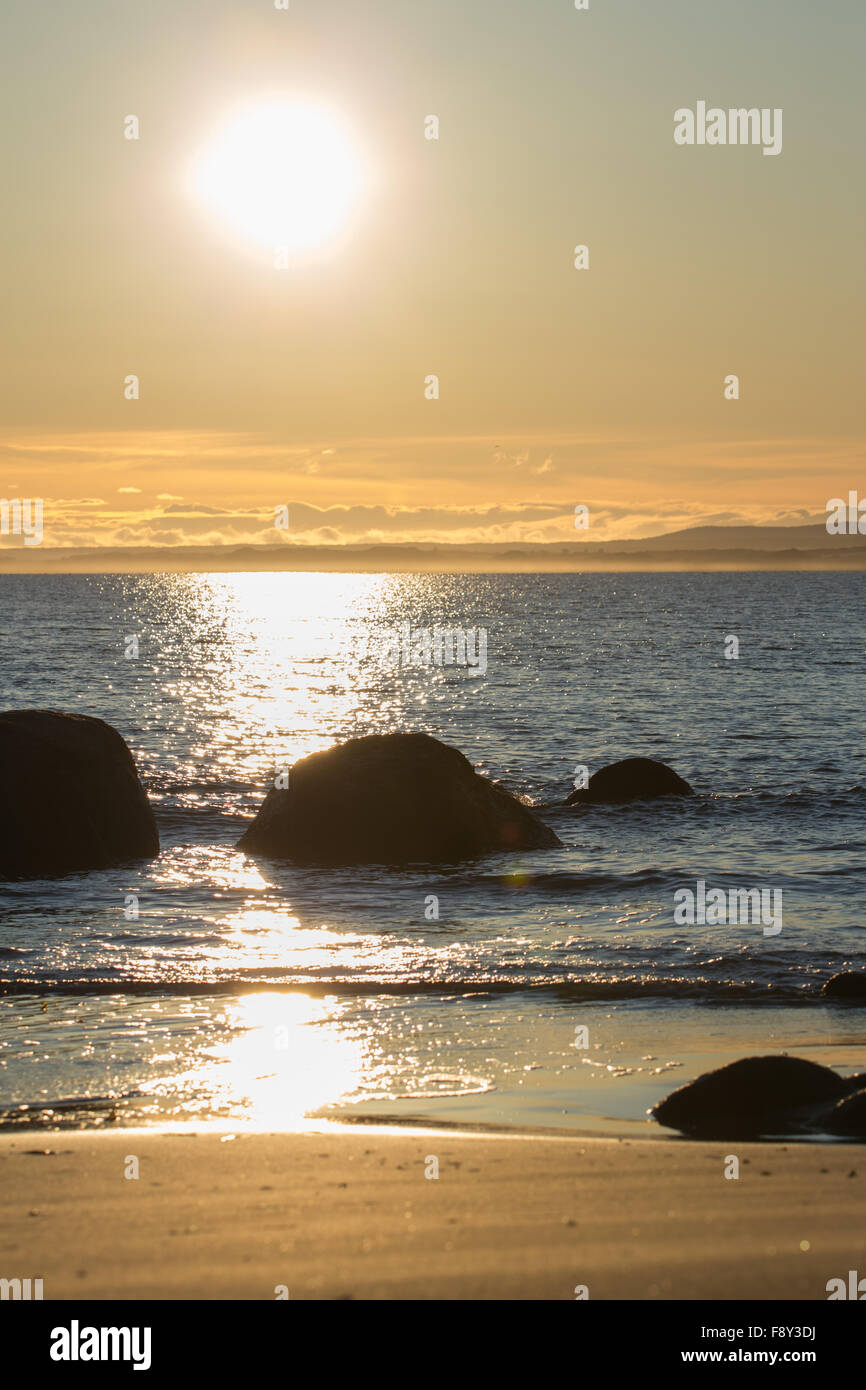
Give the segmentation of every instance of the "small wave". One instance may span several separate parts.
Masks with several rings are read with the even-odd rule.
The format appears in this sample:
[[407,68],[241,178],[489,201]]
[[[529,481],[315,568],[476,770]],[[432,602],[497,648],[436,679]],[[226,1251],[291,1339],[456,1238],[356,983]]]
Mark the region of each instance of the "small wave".
[[520,995],[539,997],[546,995],[567,1002],[663,1000],[713,1004],[830,1004],[820,993],[824,978],[814,977],[802,982],[755,980],[716,980],[703,977],[645,977],[586,979],[454,979],[396,980],[296,978],[290,981],[262,976],[254,980],[236,978],[205,981],[138,980],[122,979],[63,980],[39,978],[0,981],[0,996],[97,996],[112,995],[214,998],[265,993],[300,993],[319,998],[330,996],[350,998],[437,996],[444,998]]
[[50,1101],[26,1102],[0,1107],[0,1128],[11,1127],[26,1127],[42,1125],[66,1127],[115,1119],[116,1108],[123,1102],[142,1098],[146,1094],[138,1089],[125,1092],[110,1092],[105,1095],[78,1097],[60,1097]]
[[521,869],[516,873],[482,874],[459,874],[447,878],[448,887],[475,890],[491,886],[511,891],[517,878],[521,888],[531,887],[542,892],[560,893],[577,890],[608,889],[619,887],[654,886],[693,877],[691,871],[669,868],[650,867],[621,874],[600,872],[538,871],[531,868]]
[[485,1094],[496,1090],[494,1083],[486,1078],[466,1077],[458,1075],[430,1075],[419,1079],[418,1088],[410,1091],[383,1093],[369,1099],[393,1101],[449,1098]]
[[103,942],[111,944],[120,943],[125,946],[157,946],[164,949],[169,946],[190,947],[222,946],[225,940],[218,932],[204,931],[199,934],[184,933],[180,934],[165,933],[151,934],[121,932],[99,935],[95,934],[89,939],[93,942]]
[[146,788],[149,795],[161,795],[176,796],[188,793],[227,794],[248,794],[261,792],[261,779],[255,782],[228,778],[215,777],[211,779],[185,779],[167,774],[162,774],[146,778]]

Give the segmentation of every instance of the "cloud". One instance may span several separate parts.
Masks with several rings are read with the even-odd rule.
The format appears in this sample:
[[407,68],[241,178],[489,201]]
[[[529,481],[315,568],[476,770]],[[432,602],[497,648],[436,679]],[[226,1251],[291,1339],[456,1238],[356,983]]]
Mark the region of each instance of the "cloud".
[[230,515],[225,508],[217,508],[203,504],[183,502],[183,499],[179,499],[164,509],[166,513],[215,516],[216,515]]
[[51,505],[58,508],[97,507],[106,506],[104,499],[95,497],[86,497],[74,499],[54,498],[50,499]]
[[[172,505],[163,509],[95,512],[78,505],[62,505],[45,500],[45,546],[100,547],[260,545],[303,547],[319,545],[463,545],[592,542],[640,539],[706,524],[785,523],[759,509],[720,510],[665,497],[654,507],[629,507],[603,496],[584,494],[579,503],[589,506],[590,528],[578,534],[574,525],[576,504],[571,498],[549,503],[522,502],[511,505],[422,507],[367,505],[321,507],[306,501],[288,502],[290,530],[277,530],[271,509],[236,510]],[[789,524],[804,520],[797,512],[786,519]]]
[[[11,431],[0,439],[0,455],[18,483],[13,495],[45,498],[45,545],[356,544],[506,543],[575,541],[574,507],[588,506],[591,527],[578,538],[589,541],[636,539],[704,524],[792,524],[821,516],[828,497],[846,494],[850,481],[862,475],[862,443],[842,438],[804,440],[568,435],[535,430],[522,433],[300,440],[290,444],[265,434],[152,431],[52,435]],[[274,528],[274,508],[289,506],[289,532]],[[147,490],[124,480],[133,476],[147,479]],[[74,487],[88,495],[68,497]]]

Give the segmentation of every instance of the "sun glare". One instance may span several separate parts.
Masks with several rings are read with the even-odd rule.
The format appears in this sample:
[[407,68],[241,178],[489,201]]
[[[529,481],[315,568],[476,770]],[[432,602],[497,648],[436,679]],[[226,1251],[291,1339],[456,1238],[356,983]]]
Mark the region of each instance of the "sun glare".
[[347,221],[360,190],[361,171],[357,153],[339,122],[330,113],[303,105],[273,104],[237,113],[226,123],[196,162],[192,181],[199,200],[227,226],[260,245],[296,252],[321,246],[337,234]]

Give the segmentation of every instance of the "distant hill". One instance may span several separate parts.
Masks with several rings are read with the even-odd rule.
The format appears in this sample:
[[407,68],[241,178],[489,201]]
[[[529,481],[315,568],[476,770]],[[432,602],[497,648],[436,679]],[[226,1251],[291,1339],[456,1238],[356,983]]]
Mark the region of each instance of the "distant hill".
[[828,535],[824,521],[796,526],[761,526],[735,525],[699,526],[640,540],[609,542],[599,548],[606,550],[613,548],[626,552],[635,548],[651,551],[662,549],[672,551],[687,550],[755,550],[770,551],[793,550],[835,550],[840,547],[863,548],[866,544],[866,537],[858,534],[834,536]]

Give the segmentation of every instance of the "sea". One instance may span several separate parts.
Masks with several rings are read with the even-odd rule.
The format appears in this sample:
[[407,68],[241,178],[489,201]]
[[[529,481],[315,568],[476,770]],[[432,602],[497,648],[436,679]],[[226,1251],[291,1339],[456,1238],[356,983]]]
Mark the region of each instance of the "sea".
[[[486,1126],[642,1136],[667,1135],[647,1113],[658,1100],[702,1071],[742,1056],[786,1052],[852,1072],[866,1066],[866,1009],[820,995],[834,971],[862,967],[866,894],[866,574],[741,572],[493,575],[284,573],[0,576],[0,683],[3,709],[49,708],[98,716],[117,728],[130,746],[157,817],[162,847],[158,859],[49,880],[0,884],[0,1125],[294,1130],[352,1123]],[[236,847],[279,769],[348,737],[400,730],[422,730],[460,749],[479,771],[523,797],[558,834],[564,847],[445,865],[318,867],[252,857]],[[580,775],[630,755],[664,760],[694,787],[695,797],[617,806],[565,806]],[[777,932],[758,921],[677,921],[678,891],[767,889],[780,908]],[[403,665],[388,643],[404,627],[485,633],[484,663]]]

